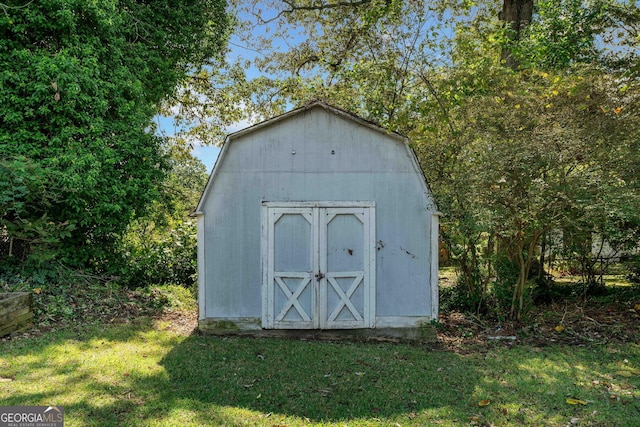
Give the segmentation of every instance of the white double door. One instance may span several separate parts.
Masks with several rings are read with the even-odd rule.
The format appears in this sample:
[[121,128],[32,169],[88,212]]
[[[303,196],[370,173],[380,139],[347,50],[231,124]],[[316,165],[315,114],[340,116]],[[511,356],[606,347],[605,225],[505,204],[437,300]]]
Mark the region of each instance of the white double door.
[[370,202],[282,203],[265,202],[262,209],[263,223],[262,243],[263,261],[263,306],[262,327],[270,329],[344,329],[373,327],[375,314],[375,206]]

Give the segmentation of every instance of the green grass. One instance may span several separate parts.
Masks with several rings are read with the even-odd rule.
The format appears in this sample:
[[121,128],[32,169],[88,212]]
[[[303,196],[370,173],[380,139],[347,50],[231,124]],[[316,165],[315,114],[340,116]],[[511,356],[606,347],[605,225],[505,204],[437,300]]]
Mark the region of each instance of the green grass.
[[439,274],[439,286],[452,286],[456,283],[458,276],[458,272],[456,271],[456,267],[449,266],[447,267],[440,267],[438,272]]
[[[631,287],[632,283],[622,274],[611,274],[603,276],[604,282],[607,287]],[[577,284],[581,282],[582,276],[564,275],[560,276],[554,277],[554,281],[559,284],[568,284],[573,285]]]
[[[83,331],[61,331],[37,338],[26,338],[0,343],[0,406],[25,405],[64,405],[67,426],[390,426],[457,426],[461,425],[534,426],[581,426],[640,426],[640,375],[624,376],[616,372],[640,370],[640,345],[632,344],[604,347],[505,347],[501,345],[464,355],[417,345],[344,342],[340,343],[176,335],[172,332],[157,330],[149,320],[130,324],[88,328]],[[565,403],[568,397],[585,400],[588,404],[575,406]],[[484,408],[477,405],[485,398],[492,402]]]

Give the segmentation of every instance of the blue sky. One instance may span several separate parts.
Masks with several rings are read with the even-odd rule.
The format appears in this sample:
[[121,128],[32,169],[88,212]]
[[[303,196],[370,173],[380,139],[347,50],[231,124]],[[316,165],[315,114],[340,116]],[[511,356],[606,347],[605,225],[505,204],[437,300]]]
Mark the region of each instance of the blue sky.
[[[221,147],[213,146],[206,146],[198,145],[192,150],[192,154],[204,163],[209,173],[210,173],[220,152]],[[156,116],[154,119],[158,127],[157,133],[164,135],[172,136],[176,134],[177,130],[174,124],[172,117]]]
[[[193,148],[192,154],[203,162],[207,168],[207,171],[210,173],[218,157],[222,147],[210,145],[207,146],[199,145]],[[238,131],[250,126],[252,124],[245,120],[234,124],[229,127],[226,132],[227,135]]]
[[207,168],[207,172],[211,172],[220,152],[221,148],[216,146],[200,146],[193,149],[193,155],[198,158],[204,163]]

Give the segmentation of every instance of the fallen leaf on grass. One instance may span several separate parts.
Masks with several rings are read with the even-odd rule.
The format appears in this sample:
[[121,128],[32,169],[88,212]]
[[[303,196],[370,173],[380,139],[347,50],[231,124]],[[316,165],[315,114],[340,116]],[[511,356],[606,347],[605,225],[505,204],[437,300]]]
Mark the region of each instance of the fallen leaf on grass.
[[566,328],[562,325],[558,325],[554,328],[555,330],[555,331],[559,333],[564,331],[565,329]]
[[483,407],[487,406],[491,404],[491,401],[486,399],[479,401],[478,404],[479,407]]
[[574,405],[586,405],[587,403],[586,401],[578,399],[571,398],[567,398],[566,401],[567,404]]
[[640,311],[640,303],[636,303],[634,307],[636,311]]
[[318,393],[322,396],[329,396],[331,394],[331,390],[329,389],[317,389]]

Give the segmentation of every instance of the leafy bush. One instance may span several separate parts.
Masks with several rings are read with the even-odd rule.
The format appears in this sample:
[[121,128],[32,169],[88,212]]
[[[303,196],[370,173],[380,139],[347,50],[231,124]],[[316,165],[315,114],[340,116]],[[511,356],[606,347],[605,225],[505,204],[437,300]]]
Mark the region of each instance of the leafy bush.
[[[490,304],[497,316],[503,318],[507,317],[511,306],[514,288],[519,276],[519,269],[516,263],[508,259],[505,255],[498,256],[495,264],[496,274],[496,278],[491,288],[491,300]],[[529,296],[525,294],[525,301]]]
[[69,269],[56,262],[50,262],[26,271],[5,268],[0,276],[0,292],[32,292],[32,308],[36,324],[40,327],[63,323],[102,321],[110,322],[119,319],[128,319],[134,316],[154,313],[167,308],[183,310],[189,310],[195,308],[195,291],[179,286],[150,286],[135,290],[124,288],[112,277],[95,275],[82,271]]
[[178,147],[169,140],[167,147],[169,154],[171,170],[162,184],[162,197],[151,205],[146,216],[131,222],[119,245],[120,264],[114,274],[120,276],[120,282],[131,289],[153,285],[179,285],[192,288],[197,281],[197,238],[196,221],[188,216],[195,209],[208,177],[205,165],[188,153],[181,152]]
[[627,272],[626,277],[631,283],[635,284],[640,285],[640,255],[634,255],[627,258],[622,262]]
[[439,304],[440,310],[444,312],[453,311],[460,311],[464,312],[469,311],[476,311],[480,302],[480,298],[474,298],[470,297],[465,286],[460,284],[459,281],[454,285],[441,287],[439,291]]
[[18,7],[0,5],[0,115],[0,230],[12,236],[47,243],[48,255],[78,268],[101,267],[112,260],[118,241],[131,219],[144,215],[149,204],[160,197],[162,180],[170,166],[163,148],[164,139],[154,133],[153,122],[160,102],[175,93],[175,86],[200,69],[216,67],[227,40],[229,21],[224,0],[134,1],[43,0],[24,2]]
[[[193,287],[197,281],[197,245],[195,221],[190,219],[177,222],[175,226],[167,229],[157,239],[145,239],[145,234],[124,242],[123,262],[121,282],[130,288],[146,287],[153,284],[160,285],[181,285],[187,287]],[[131,232],[135,233],[142,232],[138,223]]]

